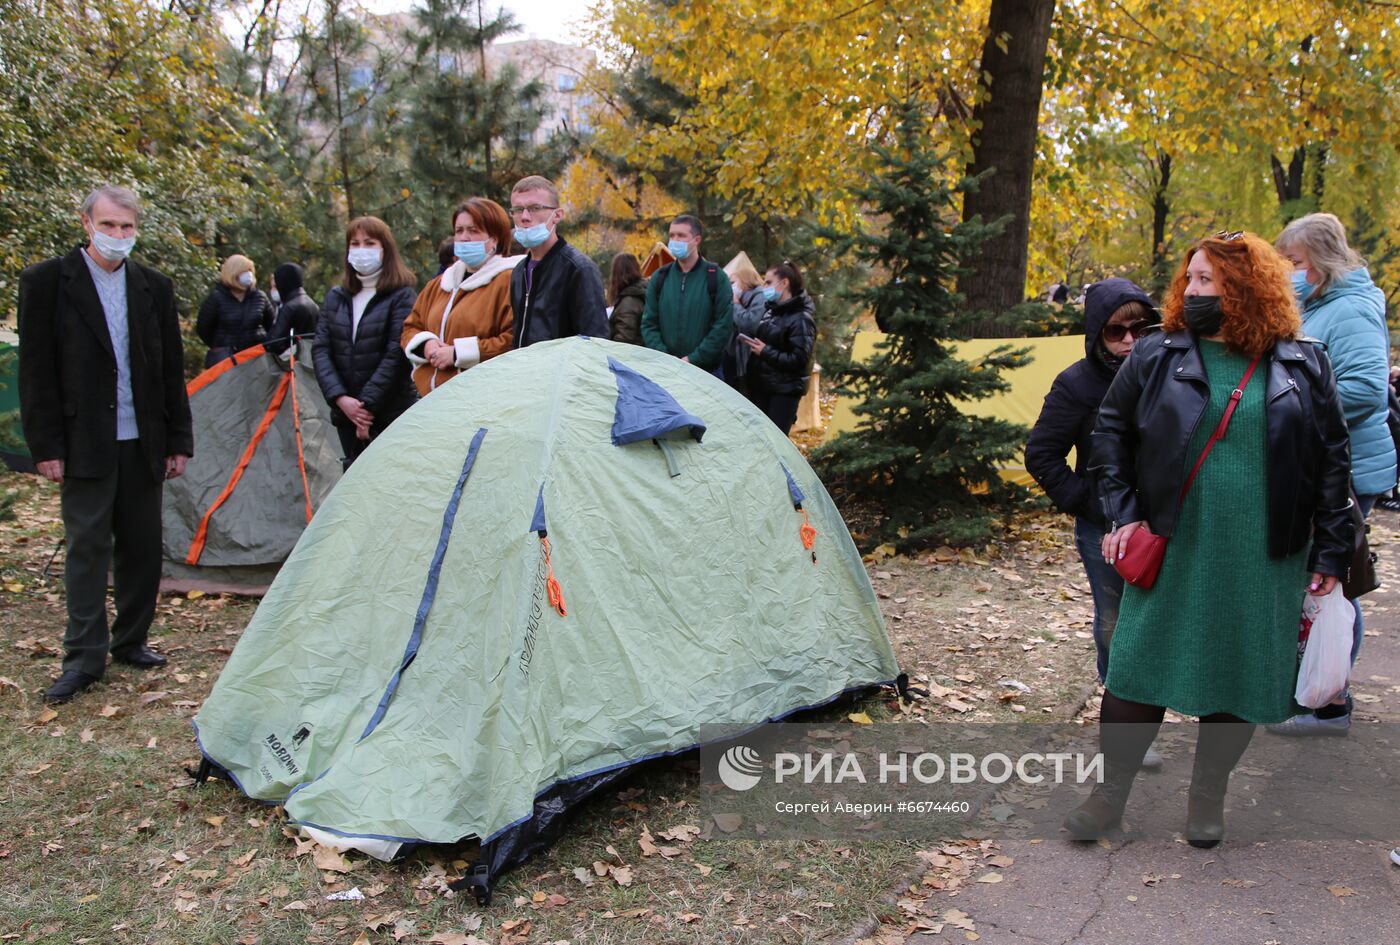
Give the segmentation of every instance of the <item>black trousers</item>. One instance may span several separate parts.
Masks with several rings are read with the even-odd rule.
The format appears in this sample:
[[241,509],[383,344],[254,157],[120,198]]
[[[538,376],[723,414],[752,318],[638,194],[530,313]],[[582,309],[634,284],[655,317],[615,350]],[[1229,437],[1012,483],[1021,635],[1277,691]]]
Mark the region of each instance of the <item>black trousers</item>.
[[787,436],[795,422],[802,394],[775,393],[751,388],[749,396],[751,400]]
[[[145,644],[155,613],[162,563],[161,482],[153,479],[138,440],[120,442],[116,470],[97,479],[66,477],[61,488],[61,504],[67,544],[65,575],[68,616],[64,645],[63,670],[78,670],[94,677],[103,676],[109,651],[119,652]],[[113,576],[116,616],[109,635],[106,606],[108,566]]]

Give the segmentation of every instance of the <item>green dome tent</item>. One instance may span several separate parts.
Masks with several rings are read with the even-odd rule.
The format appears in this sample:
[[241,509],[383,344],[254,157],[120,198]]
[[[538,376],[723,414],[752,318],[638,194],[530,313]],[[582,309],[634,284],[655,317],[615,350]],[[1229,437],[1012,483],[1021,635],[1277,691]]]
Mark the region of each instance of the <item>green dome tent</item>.
[[165,482],[162,502],[163,590],[263,594],[321,503],[341,477],[340,445],[331,423],[330,409],[319,389],[311,362],[312,339],[304,336],[285,360],[257,344],[203,371],[187,385],[195,435],[195,452],[183,477]]
[[412,844],[479,838],[483,852],[467,883],[485,903],[494,877],[552,841],[565,809],[645,760],[697,747],[702,725],[748,728],[900,675],[866,571],[834,504],[793,444],[744,399],[707,372],[646,348],[575,337],[529,347],[479,365],[435,391],[396,421],[356,462],[318,512],[275,580],[195,721],[206,768],[222,773],[253,799],[284,803],[288,816],[316,837],[388,859]]

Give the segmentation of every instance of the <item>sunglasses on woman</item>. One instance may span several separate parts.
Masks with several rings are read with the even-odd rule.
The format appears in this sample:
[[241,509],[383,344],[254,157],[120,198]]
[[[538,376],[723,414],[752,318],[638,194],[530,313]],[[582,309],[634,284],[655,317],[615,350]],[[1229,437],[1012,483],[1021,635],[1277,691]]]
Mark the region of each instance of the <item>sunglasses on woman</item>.
[[1105,340],[1111,343],[1121,342],[1125,336],[1131,333],[1135,339],[1140,338],[1145,330],[1150,326],[1150,322],[1144,320],[1125,324],[1107,324],[1102,331],[1102,335]]

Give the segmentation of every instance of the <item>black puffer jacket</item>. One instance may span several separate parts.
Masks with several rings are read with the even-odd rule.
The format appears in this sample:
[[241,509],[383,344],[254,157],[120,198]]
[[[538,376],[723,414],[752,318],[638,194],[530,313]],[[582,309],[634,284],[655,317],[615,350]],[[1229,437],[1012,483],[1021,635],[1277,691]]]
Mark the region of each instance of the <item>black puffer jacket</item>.
[[[409,364],[400,345],[404,322],[417,298],[414,289],[408,286],[374,295],[367,306],[352,341],[352,297],[338,285],[327,294],[318,324],[313,356],[317,378],[326,400],[334,407],[338,397],[347,395],[360,400],[375,417],[375,429],[381,429],[415,402],[416,390],[411,380]],[[331,413],[337,425],[348,426],[351,422],[338,408]]]
[[242,300],[235,298],[230,290],[222,284],[216,284],[202,304],[197,315],[196,332],[209,349],[229,349],[230,353],[248,348],[263,342],[274,321],[275,314],[271,301],[261,290],[255,289],[246,292]]
[[[1092,492],[1087,474],[1091,444],[1090,440],[1100,405],[1116,372],[1102,358],[1100,342],[1103,328],[1118,308],[1131,301],[1143,302],[1155,315],[1155,307],[1142,289],[1128,279],[1112,278],[1088,286],[1085,302],[1085,357],[1058,374],[1028,439],[1024,454],[1026,469],[1061,511],[1104,526],[1102,510]],[[1072,470],[1067,462],[1070,448],[1076,449],[1076,465]]]
[[[1254,383],[1262,379],[1266,386],[1268,550],[1277,559],[1298,552],[1312,539],[1309,570],[1345,578],[1354,534],[1348,513],[1350,461],[1348,432],[1330,363],[1319,343],[1289,339],[1280,341],[1262,358]],[[1114,526],[1146,519],[1155,534],[1171,536],[1178,520],[1180,488],[1198,455],[1187,455],[1189,444],[1209,402],[1209,388],[1197,340],[1190,332],[1180,331],[1143,338],[1119,371],[1102,404],[1092,439],[1090,474],[1095,478],[1106,519]],[[1262,484],[1240,483],[1241,489],[1257,489]]]
[[754,390],[775,394],[801,394],[805,392],[811,371],[816,330],[814,319],[815,304],[806,291],[783,302],[771,302],[755,330],[755,336],[767,345],[760,355],[750,358],[747,375]]

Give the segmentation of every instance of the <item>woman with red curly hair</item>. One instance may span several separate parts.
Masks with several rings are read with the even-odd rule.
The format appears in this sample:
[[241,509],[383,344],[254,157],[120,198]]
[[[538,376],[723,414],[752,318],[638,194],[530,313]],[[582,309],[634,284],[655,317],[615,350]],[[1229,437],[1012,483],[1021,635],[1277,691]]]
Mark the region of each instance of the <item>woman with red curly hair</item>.
[[[1229,777],[1258,724],[1280,722],[1295,712],[1296,636],[1302,592],[1325,595],[1345,573],[1350,547],[1348,434],[1330,363],[1320,346],[1300,339],[1300,322],[1287,263],[1268,243],[1248,233],[1221,233],[1191,246],[1167,294],[1162,333],[1141,339],[1109,388],[1092,437],[1090,470],[1111,529],[1102,544],[1106,560],[1118,560],[1137,531],[1169,538],[1156,582],[1149,588],[1126,586],[1109,661],[1099,729],[1106,776],[1087,801],[1065,819],[1065,828],[1077,839],[1095,839],[1118,825],[1137,770],[1167,708],[1201,718],[1184,832],[1192,846],[1213,847],[1223,836],[1224,797]],[[1202,463],[1197,460],[1222,426],[1224,431]]]

